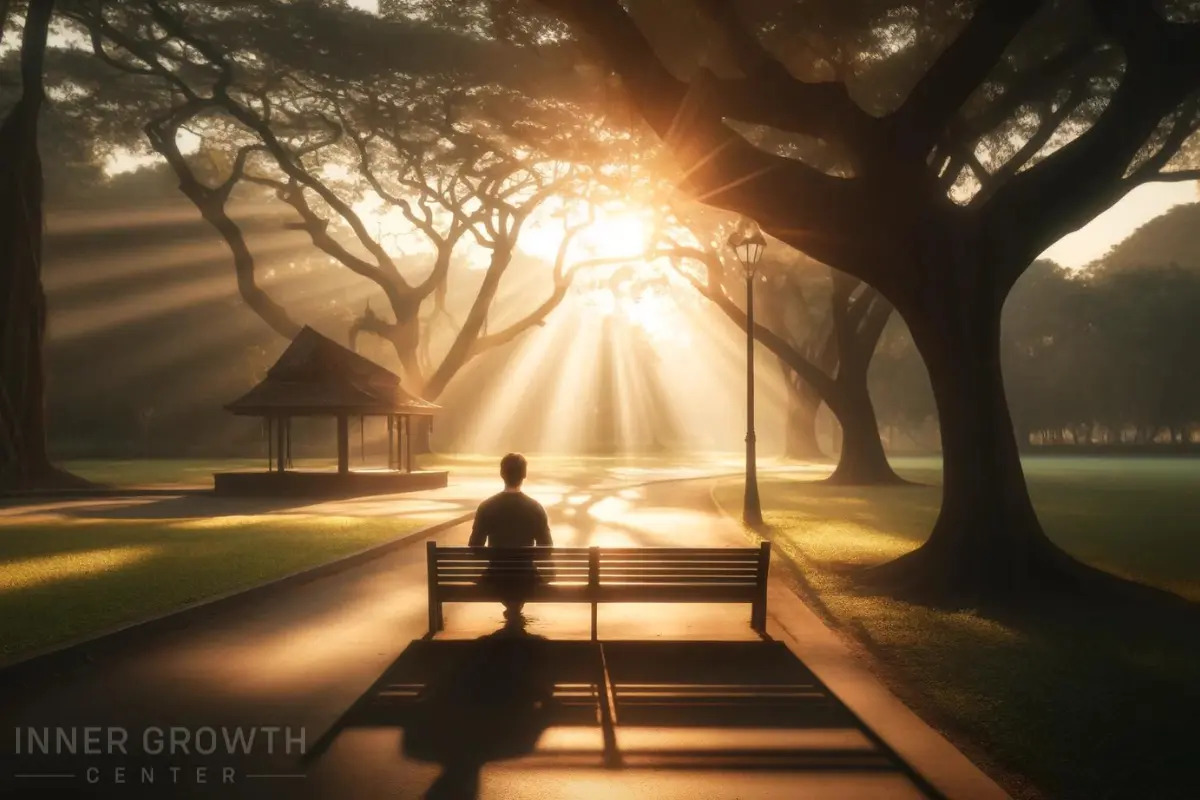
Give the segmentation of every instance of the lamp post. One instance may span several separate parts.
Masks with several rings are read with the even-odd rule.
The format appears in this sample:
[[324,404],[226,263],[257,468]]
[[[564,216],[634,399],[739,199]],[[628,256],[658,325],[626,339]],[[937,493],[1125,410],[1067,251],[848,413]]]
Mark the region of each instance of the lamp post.
[[746,282],[747,332],[747,414],[745,488],[743,519],[748,526],[760,526],[763,522],[757,482],[756,459],[756,438],[754,420],[754,276],[767,242],[756,224],[744,223],[730,235],[728,243],[742,265]]

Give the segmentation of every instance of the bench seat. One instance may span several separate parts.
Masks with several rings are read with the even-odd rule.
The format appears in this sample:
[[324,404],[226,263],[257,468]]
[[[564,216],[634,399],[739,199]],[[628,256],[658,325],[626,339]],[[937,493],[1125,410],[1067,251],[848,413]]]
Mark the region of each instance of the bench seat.
[[443,602],[501,602],[504,590],[484,578],[492,576],[529,576],[534,569],[541,578],[520,593],[525,602],[586,603],[592,606],[592,639],[596,639],[597,607],[599,603],[745,603],[751,605],[750,625],[758,632],[765,632],[767,584],[771,545],[765,542],[756,548],[498,548],[438,547],[435,541],[427,544],[430,633],[443,630]]

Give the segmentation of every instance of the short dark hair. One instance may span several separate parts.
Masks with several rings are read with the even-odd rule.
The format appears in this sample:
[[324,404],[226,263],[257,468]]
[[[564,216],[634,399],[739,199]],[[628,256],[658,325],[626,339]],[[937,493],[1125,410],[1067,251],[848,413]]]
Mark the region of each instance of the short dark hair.
[[527,460],[521,453],[509,453],[502,458],[500,464],[500,472],[506,487],[515,488],[520,486],[526,478],[527,472]]

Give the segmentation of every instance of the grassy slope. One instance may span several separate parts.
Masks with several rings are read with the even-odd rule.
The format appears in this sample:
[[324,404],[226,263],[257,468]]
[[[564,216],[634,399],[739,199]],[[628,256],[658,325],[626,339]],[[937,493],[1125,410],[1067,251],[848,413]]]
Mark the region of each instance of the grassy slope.
[[124,623],[162,613],[202,599],[249,586],[347,555],[397,537],[428,522],[386,518],[281,516],[129,520],[50,520],[19,525],[0,525],[0,661]]
[[[1200,642],[1194,634],[1153,619],[1116,620],[1079,611],[1017,622],[986,619],[971,613],[946,613],[858,593],[837,567],[881,561],[911,549],[926,536],[938,511],[940,474],[934,461],[896,461],[904,476],[934,485],[924,487],[851,489],[785,479],[765,479],[761,484],[768,522],[777,530],[777,542],[804,569],[801,588],[826,617],[870,653],[887,681],[929,720],[968,745],[968,754],[1001,775],[1014,796],[1082,799],[1194,797],[1195,724],[1200,717]],[[1026,463],[1031,491],[1048,534],[1069,552],[1099,566],[1200,599],[1200,491],[1200,460],[1038,458]],[[724,506],[737,507],[742,485],[725,484],[717,493]]]

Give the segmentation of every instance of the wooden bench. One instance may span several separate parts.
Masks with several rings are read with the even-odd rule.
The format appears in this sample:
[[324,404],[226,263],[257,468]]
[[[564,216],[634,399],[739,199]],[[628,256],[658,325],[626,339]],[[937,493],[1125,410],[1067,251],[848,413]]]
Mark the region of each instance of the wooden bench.
[[770,544],[764,542],[757,548],[648,548],[498,548],[438,547],[435,541],[427,544],[429,627],[431,635],[443,629],[443,602],[501,602],[501,589],[483,578],[489,574],[526,571],[531,564],[545,577],[520,595],[528,602],[591,604],[591,638],[597,637],[597,611],[599,603],[746,603],[751,605],[750,626],[759,633],[765,632]]

